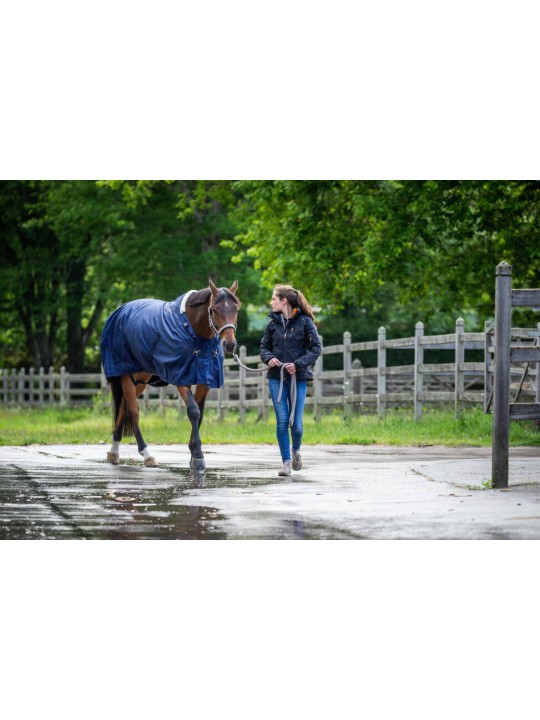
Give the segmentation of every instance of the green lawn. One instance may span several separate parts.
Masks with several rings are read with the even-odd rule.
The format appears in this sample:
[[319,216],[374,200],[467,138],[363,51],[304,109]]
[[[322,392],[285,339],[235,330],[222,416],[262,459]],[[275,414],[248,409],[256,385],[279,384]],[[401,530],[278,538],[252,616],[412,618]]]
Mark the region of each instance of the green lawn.
[[[304,444],[362,444],[406,445],[491,446],[492,415],[486,415],[479,409],[466,410],[458,420],[450,411],[428,410],[420,422],[414,423],[411,411],[390,411],[381,420],[375,415],[359,415],[346,422],[339,413],[325,415],[320,423],[315,423],[310,413],[305,414]],[[72,409],[27,410],[5,409],[0,411],[0,445],[56,444],[63,443],[67,444],[108,442],[111,434],[110,414],[98,410]],[[272,411],[267,422],[256,421],[255,414],[249,413],[245,423],[239,423],[237,415],[231,411],[224,422],[219,422],[215,411],[207,410],[201,430],[203,443],[275,443],[275,421]],[[168,410],[164,416],[156,412],[141,415],[141,426],[145,439],[152,444],[186,443],[190,433],[190,425],[186,418],[179,419],[176,410]],[[524,445],[540,446],[540,433],[535,423],[512,422],[511,426],[510,441],[513,446]]]

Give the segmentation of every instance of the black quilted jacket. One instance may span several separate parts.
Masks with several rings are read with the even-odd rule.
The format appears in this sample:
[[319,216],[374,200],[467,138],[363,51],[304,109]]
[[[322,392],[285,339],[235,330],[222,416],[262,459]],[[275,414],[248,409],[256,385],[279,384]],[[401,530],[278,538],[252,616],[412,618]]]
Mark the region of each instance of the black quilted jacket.
[[[317,359],[321,352],[321,345],[315,325],[312,319],[297,308],[295,313],[287,322],[281,313],[269,313],[270,320],[266,328],[260,344],[260,355],[262,362],[267,363],[274,357],[285,363],[295,362],[297,370],[296,377],[300,380],[312,380],[312,367]],[[270,367],[267,374],[268,379],[280,379],[280,367]]]

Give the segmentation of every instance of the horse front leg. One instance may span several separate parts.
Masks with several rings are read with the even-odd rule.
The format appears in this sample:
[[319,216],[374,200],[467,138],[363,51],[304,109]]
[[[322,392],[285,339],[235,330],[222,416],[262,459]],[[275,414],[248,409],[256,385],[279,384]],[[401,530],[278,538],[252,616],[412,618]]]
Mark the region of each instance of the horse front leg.
[[199,430],[204,409],[204,403],[208,389],[204,392],[199,393],[199,387],[203,388],[206,386],[198,386],[194,397],[190,386],[178,386],[177,389],[186,406],[187,414],[191,424],[191,434],[188,446],[191,454],[190,469],[197,471],[203,471],[206,467],[202,450],[202,445]]
[[200,428],[202,423],[206,399],[209,392],[209,387],[206,385],[197,385],[195,393],[195,400],[198,406],[200,411],[200,415],[198,423],[198,427],[200,431]]

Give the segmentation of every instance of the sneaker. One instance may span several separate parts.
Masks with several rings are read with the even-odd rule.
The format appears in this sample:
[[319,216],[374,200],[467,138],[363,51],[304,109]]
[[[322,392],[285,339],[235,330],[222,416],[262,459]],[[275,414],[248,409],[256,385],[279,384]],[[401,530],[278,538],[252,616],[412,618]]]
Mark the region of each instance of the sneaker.
[[284,462],[282,468],[278,471],[278,475],[281,476],[290,476],[291,474],[291,461],[289,460]]
[[302,466],[302,459],[301,455],[299,451],[293,451],[292,464],[292,469],[296,471],[301,470]]

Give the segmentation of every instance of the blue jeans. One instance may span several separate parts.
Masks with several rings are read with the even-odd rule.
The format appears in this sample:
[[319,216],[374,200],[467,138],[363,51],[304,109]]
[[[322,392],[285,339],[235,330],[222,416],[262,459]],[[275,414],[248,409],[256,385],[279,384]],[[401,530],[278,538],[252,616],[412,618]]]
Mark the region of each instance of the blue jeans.
[[[290,401],[290,391],[291,383],[290,378],[284,380],[283,390],[280,402],[278,404],[277,399],[279,392],[280,380],[276,379],[269,379],[269,388],[277,420],[276,435],[283,462],[291,460],[291,443],[289,437],[289,419],[291,410]],[[296,384],[297,388],[296,405],[293,424],[291,428],[292,449],[295,453],[300,450],[303,432],[303,417],[305,401],[307,389],[307,381],[298,379]]]

